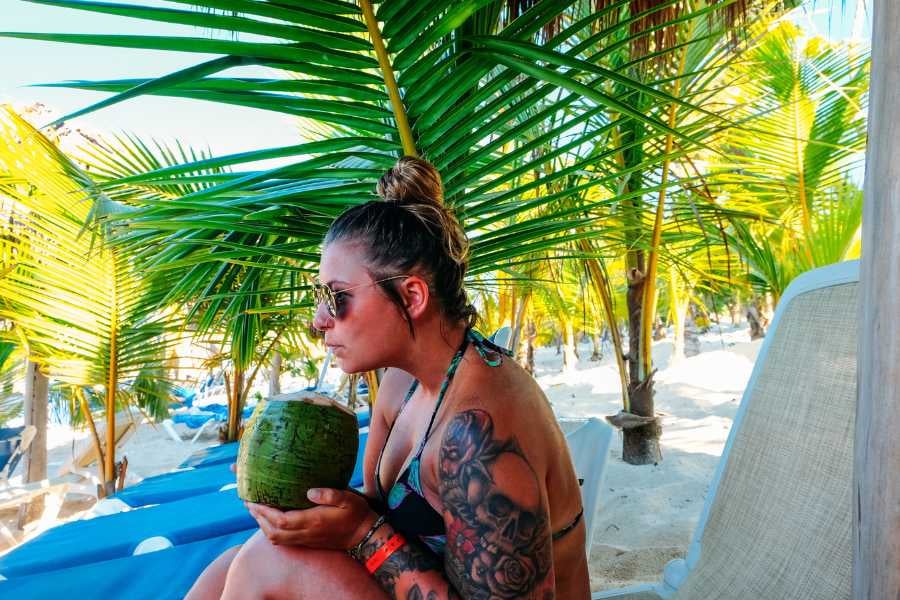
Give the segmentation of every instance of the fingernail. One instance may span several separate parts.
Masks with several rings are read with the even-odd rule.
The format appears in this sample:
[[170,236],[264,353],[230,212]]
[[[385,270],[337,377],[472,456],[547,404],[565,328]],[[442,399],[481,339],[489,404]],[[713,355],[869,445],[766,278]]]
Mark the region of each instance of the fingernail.
[[315,502],[319,500],[321,496],[320,490],[316,488],[312,488],[307,491],[307,496],[309,500]]

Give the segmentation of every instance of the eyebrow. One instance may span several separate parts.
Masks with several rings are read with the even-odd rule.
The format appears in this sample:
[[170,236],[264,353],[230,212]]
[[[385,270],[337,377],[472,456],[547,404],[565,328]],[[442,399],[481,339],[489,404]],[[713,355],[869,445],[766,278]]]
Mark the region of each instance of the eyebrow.
[[324,283],[328,286],[328,287],[333,289],[332,285],[337,284],[341,284],[346,286],[350,284],[349,283],[345,281],[341,280],[330,280]]

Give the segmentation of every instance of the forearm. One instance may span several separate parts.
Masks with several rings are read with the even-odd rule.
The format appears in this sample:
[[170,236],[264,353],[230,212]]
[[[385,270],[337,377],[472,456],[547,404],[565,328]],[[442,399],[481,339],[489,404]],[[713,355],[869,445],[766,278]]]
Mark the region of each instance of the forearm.
[[[445,575],[442,561],[426,548],[417,540],[405,539],[404,543],[390,554],[374,571],[373,575],[380,585],[391,598],[407,600],[440,600],[460,598],[449,582]],[[363,545],[359,554],[361,561],[364,565],[378,553],[398,532],[386,521]]]

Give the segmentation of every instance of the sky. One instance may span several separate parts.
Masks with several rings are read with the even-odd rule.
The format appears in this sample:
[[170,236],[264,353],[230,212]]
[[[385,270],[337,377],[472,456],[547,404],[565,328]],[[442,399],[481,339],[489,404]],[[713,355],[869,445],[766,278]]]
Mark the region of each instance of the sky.
[[[89,80],[160,76],[216,57],[212,55],[111,48],[0,38],[0,102],[21,106],[39,102],[53,110],[53,119],[105,98],[108,94],[78,90],[28,87],[32,84],[84,79]],[[169,142],[178,139],[198,149],[210,148],[216,155],[298,143],[298,131],[295,120],[279,113],[186,99],[144,96],[77,118],[71,125],[95,132],[131,132],[143,139],[156,139]],[[211,36],[210,30],[143,22],[139,20],[57,8],[15,0],[0,0],[0,31],[94,33]],[[247,75],[266,76],[263,68],[227,71]],[[164,2],[149,0],[140,4],[166,6]]]
[[[20,107],[38,102],[49,108],[53,119],[105,98],[107,94],[77,90],[29,87],[33,84],[82,79],[89,80],[160,76],[215,57],[211,55],[111,48],[0,38],[0,102]],[[246,108],[224,106],[210,102],[162,97],[139,97],[76,119],[70,124],[93,133],[130,132],[140,138],[171,142],[177,139],[196,149],[209,149],[216,155],[299,143],[301,135],[295,120],[278,113]],[[0,0],[0,31],[95,33],[210,36],[215,32],[40,5],[19,0]],[[836,40],[851,36],[857,0],[818,0],[794,18],[806,27]],[[174,6],[161,0],[117,0],[123,3],[162,6]],[[263,69],[227,71],[255,76],[266,76]],[[869,34],[866,26],[862,35]]]

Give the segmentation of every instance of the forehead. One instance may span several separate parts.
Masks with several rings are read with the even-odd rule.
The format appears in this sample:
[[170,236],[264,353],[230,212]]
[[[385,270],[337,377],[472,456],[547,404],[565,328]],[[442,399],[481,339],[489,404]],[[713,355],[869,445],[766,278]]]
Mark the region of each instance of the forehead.
[[319,269],[319,280],[325,283],[335,281],[357,284],[365,282],[369,275],[364,258],[364,249],[361,244],[336,241],[326,245],[323,249]]

